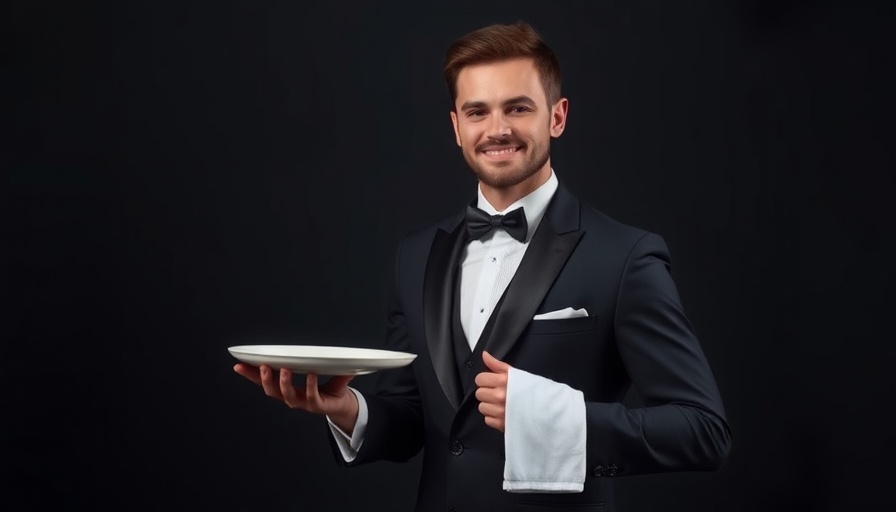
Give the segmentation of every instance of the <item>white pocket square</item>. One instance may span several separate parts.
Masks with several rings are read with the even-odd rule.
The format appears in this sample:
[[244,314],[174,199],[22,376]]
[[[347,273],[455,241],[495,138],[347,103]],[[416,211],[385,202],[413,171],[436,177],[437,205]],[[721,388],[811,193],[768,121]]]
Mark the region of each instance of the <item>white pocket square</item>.
[[587,312],[584,308],[580,309],[574,309],[571,307],[567,307],[567,308],[536,315],[533,318],[533,320],[551,320],[584,317],[588,316]]

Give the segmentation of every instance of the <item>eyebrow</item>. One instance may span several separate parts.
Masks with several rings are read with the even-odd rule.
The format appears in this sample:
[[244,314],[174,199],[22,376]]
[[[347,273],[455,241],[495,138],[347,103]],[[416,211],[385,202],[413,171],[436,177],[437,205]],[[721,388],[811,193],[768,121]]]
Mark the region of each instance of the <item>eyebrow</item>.
[[[525,104],[531,106],[535,106],[535,101],[531,98],[525,95],[519,95],[521,96],[514,97],[504,101],[501,105],[505,106],[515,104]],[[460,111],[465,111],[471,109],[475,109],[484,108],[488,106],[484,101],[467,101],[461,105]]]

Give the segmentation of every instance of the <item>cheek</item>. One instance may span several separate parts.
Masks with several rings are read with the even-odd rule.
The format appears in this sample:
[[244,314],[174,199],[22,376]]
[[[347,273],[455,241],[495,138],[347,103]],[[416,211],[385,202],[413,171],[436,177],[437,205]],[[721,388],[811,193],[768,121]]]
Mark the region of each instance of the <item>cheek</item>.
[[474,130],[471,130],[469,127],[465,128],[462,126],[460,126],[457,133],[458,137],[458,142],[463,143],[464,147],[469,147],[475,145],[476,138]]

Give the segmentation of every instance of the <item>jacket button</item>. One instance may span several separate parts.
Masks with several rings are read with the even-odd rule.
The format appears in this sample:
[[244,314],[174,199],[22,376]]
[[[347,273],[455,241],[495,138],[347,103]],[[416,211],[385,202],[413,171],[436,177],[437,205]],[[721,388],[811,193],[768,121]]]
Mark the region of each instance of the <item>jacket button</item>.
[[603,477],[606,468],[601,465],[599,465],[594,467],[592,471],[592,475],[595,477]]
[[450,453],[455,456],[459,456],[464,450],[464,446],[459,440],[455,440],[451,442],[449,449]]
[[466,369],[468,370],[472,370],[473,368],[473,362],[469,360],[467,360],[465,364]]

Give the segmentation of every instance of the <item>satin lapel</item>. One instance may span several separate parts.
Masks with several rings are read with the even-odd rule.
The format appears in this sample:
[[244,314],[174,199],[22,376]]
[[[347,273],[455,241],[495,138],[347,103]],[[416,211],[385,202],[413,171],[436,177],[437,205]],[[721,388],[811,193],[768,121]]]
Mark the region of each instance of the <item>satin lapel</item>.
[[424,316],[424,325],[427,343],[434,370],[446,396],[453,407],[458,410],[462,391],[458,378],[453,350],[452,329],[452,303],[454,295],[454,285],[457,271],[466,241],[464,222],[460,223],[451,233],[438,228],[432,244],[426,267],[423,298]]
[[503,360],[532,319],[541,303],[584,233],[579,227],[579,202],[564,188],[560,186],[543,220],[539,225],[521,262],[507,289],[503,304],[497,314],[493,328],[485,345],[485,349],[496,358]]

